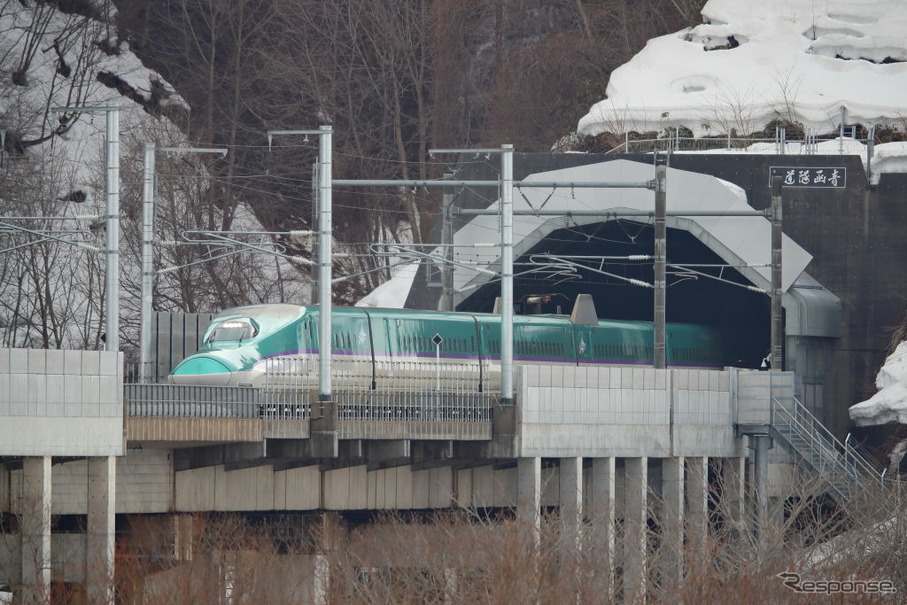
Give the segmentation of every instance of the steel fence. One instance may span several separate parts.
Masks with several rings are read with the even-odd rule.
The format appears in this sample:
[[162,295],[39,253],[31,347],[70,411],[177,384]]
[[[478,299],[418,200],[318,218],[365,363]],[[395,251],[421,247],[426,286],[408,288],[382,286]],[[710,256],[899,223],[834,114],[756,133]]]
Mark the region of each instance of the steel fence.
[[[332,398],[336,405],[338,420],[356,422],[418,422],[491,423],[493,405],[499,401],[499,393],[489,391],[489,377],[482,374],[477,364],[427,361],[383,361],[372,366],[371,361],[334,359],[332,375]],[[257,388],[158,384],[126,384],[127,415],[133,417],[247,418],[306,420],[311,418],[311,403],[318,398],[318,377],[311,357],[277,359],[268,363],[263,386]]]
[[223,387],[156,384],[128,384],[123,386],[127,405],[127,416],[132,417],[228,418],[258,418],[262,412],[258,389],[243,387]]
[[[336,402],[339,421],[491,422],[491,408],[498,399],[498,394],[489,392],[488,376],[483,376],[478,364],[430,361],[379,361],[372,365],[371,360],[335,358],[332,362],[332,399]],[[308,413],[308,408],[300,409],[316,397],[319,385],[312,358],[282,358],[269,364],[260,400],[264,407],[277,417],[287,414]]]

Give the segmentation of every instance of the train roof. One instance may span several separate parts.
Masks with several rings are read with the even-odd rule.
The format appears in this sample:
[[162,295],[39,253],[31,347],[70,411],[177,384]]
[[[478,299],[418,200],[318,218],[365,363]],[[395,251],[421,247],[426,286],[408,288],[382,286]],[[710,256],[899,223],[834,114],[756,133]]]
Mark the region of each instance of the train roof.
[[[341,315],[370,316],[387,318],[400,317],[428,321],[437,320],[443,318],[451,320],[470,321],[474,318],[481,322],[499,321],[500,315],[494,313],[452,312],[391,308],[352,307],[333,307],[333,313]],[[318,312],[319,306],[304,306],[278,303],[250,305],[228,309],[218,313],[211,322],[237,317],[250,317],[261,323],[265,320],[271,320],[264,323],[284,325],[303,316],[307,313]],[[514,315],[514,322],[525,325],[559,323],[571,323],[571,316],[560,314],[539,314],[535,315]],[[599,318],[597,324],[591,325],[608,326],[635,327],[641,329],[650,328],[652,323],[648,321],[603,319]],[[675,328],[685,326],[698,329],[703,327],[690,324],[671,323],[667,327]]]

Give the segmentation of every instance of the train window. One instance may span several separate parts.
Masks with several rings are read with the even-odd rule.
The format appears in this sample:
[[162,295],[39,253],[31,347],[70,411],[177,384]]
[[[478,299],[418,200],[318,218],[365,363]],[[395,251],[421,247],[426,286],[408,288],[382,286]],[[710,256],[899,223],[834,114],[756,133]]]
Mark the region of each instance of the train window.
[[250,319],[244,318],[242,319],[233,319],[221,322],[212,328],[206,341],[207,343],[220,342],[240,342],[258,335],[258,328],[254,321]]

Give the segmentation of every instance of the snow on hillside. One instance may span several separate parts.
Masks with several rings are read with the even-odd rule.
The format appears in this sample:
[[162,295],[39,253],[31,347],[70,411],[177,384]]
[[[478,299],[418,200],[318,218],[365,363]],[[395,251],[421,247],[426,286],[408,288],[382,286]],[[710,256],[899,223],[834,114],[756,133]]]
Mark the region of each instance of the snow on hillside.
[[876,385],[879,390],[876,394],[867,400],[850,407],[850,416],[852,421],[859,426],[877,425],[892,422],[907,424],[907,342],[902,342],[887,359],[876,379]]
[[[12,216],[56,214],[68,217],[69,237],[91,237],[91,246],[104,246],[103,236],[90,228],[105,212],[106,115],[102,112],[52,111],[61,107],[119,108],[121,226],[120,232],[121,340],[124,349],[137,341],[140,270],[135,208],[141,191],[142,147],[146,142],[168,147],[197,146],[166,118],[156,114],[189,107],[160,75],[144,66],[115,29],[111,2],[101,1],[70,6],[89,14],[71,14],[57,8],[58,3],[6,2],[0,10],[0,129],[5,136],[3,187],[0,187],[0,214]],[[90,272],[98,262],[97,253],[59,244],[54,250],[56,260],[45,276],[49,301],[60,307],[51,315],[37,308],[35,289],[10,279],[0,283],[0,293],[8,304],[0,304],[0,326],[26,326],[12,333],[16,343],[30,344],[36,338],[27,326],[38,325],[47,317],[79,317],[79,321],[58,320],[63,326],[50,346],[91,347],[91,334],[97,332],[100,314],[91,312],[97,297]],[[248,296],[266,298],[285,297],[296,302],[307,296],[307,286],[288,262],[259,254],[241,265],[263,284]],[[173,220],[180,228],[191,229],[195,224],[182,223],[187,198],[197,189],[175,187],[163,194],[158,186],[158,219]],[[187,254],[174,255],[174,246],[156,247],[156,256],[165,267],[159,278],[158,293],[172,286],[174,258],[187,258]],[[241,204],[231,222],[234,229],[261,232],[261,225],[250,208]],[[193,295],[197,304],[211,304],[212,295],[201,286]],[[158,237],[173,236],[167,225],[158,224]],[[158,157],[158,175],[168,158]],[[8,254],[2,261],[11,265],[15,259]],[[29,302],[20,307],[13,304],[17,299]],[[165,200],[173,202],[164,212]],[[66,200],[85,203],[61,204]]]
[[[0,55],[3,59],[4,79],[14,84],[5,84],[0,93],[0,122],[15,136],[27,142],[44,138],[64,120],[72,120],[72,114],[53,113],[45,118],[45,109],[73,106],[95,107],[116,106],[120,107],[121,133],[125,135],[123,126],[156,122],[137,101],[124,97],[124,92],[138,101],[150,101],[154,90],[163,103],[183,103],[172,89],[157,73],[147,69],[130,50],[127,43],[118,39],[115,28],[107,22],[82,15],[64,13],[51,5],[22,3],[14,10],[0,11]],[[40,153],[62,154],[75,166],[84,167],[74,180],[87,194],[92,189],[86,185],[95,177],[96,167],[85,160],[103,157],[105,119],[103,114],[86,115],[75,121],[61,137],[50,137],[45,143],[28,149]]]
[[640,53],[610,76],[606,99],[594,105],[579,122],[578,133],[594,135],[604,132],[661,132],[667,128],[686,127],[696,136],[721,135],[733,131],[741,135],[761,130],[774,118],[802,124],[820,133],[835,132],[843,119],[845,123],[896,127],[903,131],[907,118],[907,26],[907,2],[870,0],[759,0],[709,0],[702,10],[704,24],[650,41]]

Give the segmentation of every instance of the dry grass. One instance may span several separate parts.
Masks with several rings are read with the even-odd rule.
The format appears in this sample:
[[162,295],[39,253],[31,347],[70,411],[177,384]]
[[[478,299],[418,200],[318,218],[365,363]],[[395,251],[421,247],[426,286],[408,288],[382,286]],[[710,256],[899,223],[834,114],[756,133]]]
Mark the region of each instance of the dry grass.
[[[620,519],[617,525],[617,565],[611,582],[595,519],[585,521],[578,535],[554,515],[544,517],[538,530],[510,517],[489,519],[463,509],[414,518],[386,513],[373,522],[350,528],[336,515],[326,515],[311,536],[288,547],[277,545],[268,532],[237,517],[192,517],[191,531],[182,530],[183,542],[191,536],[192,546],[175,547],[172,530],[136,526],[130,558],[124,549],[117,564],[121,599],[129,603],[286,603],[309,602],[368,604],[401,603],[537,603],[542,604],[631,602],[637,587],[622,587]],[[774,506],[759,538],[754,537],[748,518],[735,521],[717,503],[706,541],[696,548],[689,540],[683,549],[684,576],[670,580],[671,554],[661,545],[655,517],[649,525],[646,592],[647,603],[726,604],[730,598],[741,603],[815,603],[819,595],[794,592],[778,574],[787,572],[800,574],[800,581],[891,581],[898,594],[866,593],[822,595],[822,603],[898,603],[907,590],[907,522],[899,494],[879,489],[865,495],[853,516],[832,511],[806,495],[812,490],[804,483],[802,496]],[[165,553],[157,558],[136,556],[139,551]],[[660,505],[653,493],[648,506],[656,512]]]

